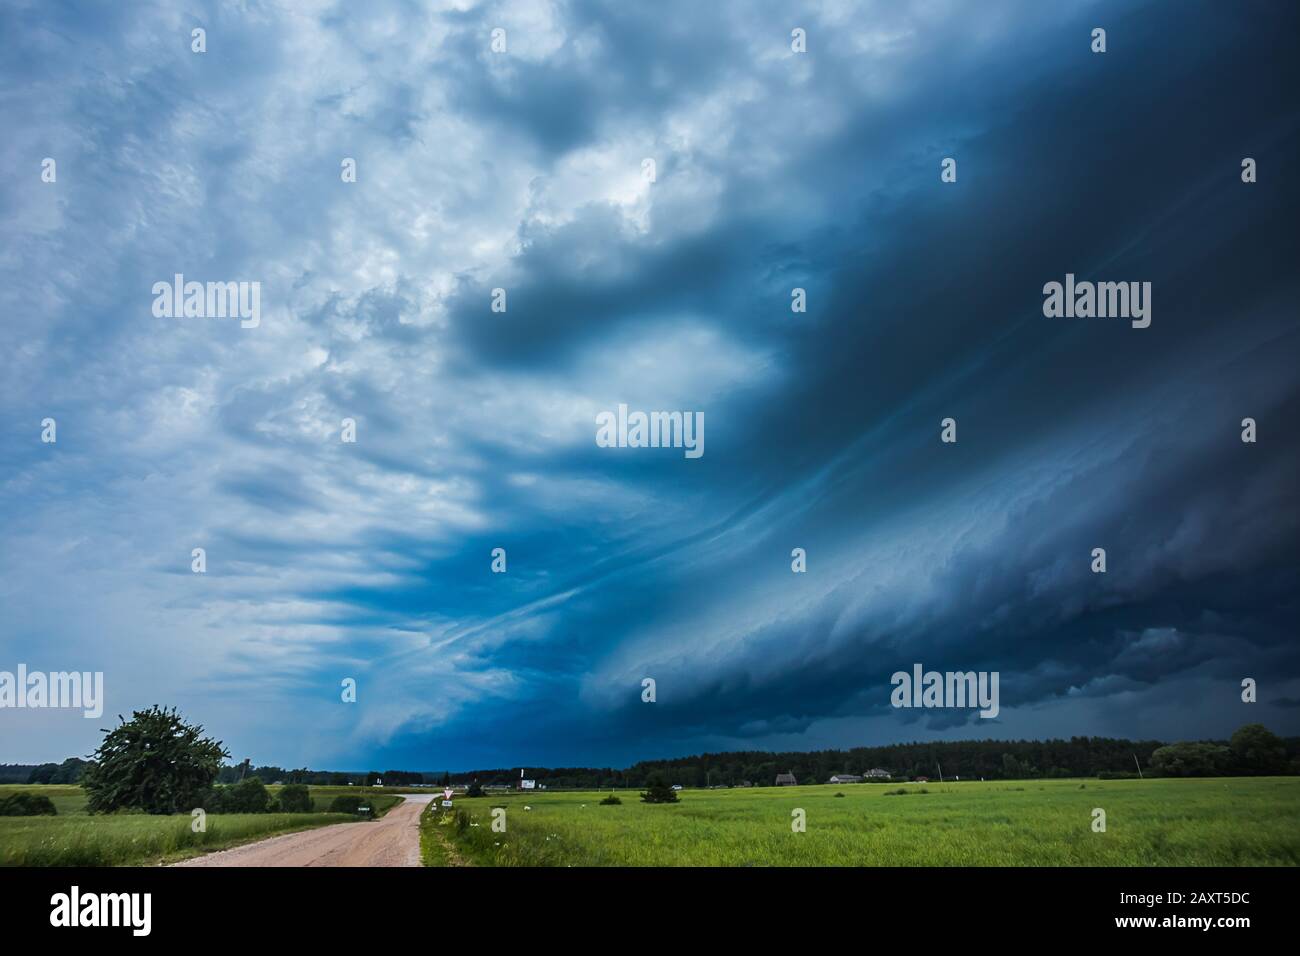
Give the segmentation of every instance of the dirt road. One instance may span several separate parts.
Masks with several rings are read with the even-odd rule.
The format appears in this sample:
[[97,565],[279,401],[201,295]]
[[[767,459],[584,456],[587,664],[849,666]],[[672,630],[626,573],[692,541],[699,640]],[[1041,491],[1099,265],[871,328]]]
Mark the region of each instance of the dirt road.
[[373,822],[344,823],[280,836],[184,861],[175,866],[286,867],[329,866],[352,867],[385,867],[420,866],[419,817],[425,806],[433,797],[428,795],[408,795],[382,818]]

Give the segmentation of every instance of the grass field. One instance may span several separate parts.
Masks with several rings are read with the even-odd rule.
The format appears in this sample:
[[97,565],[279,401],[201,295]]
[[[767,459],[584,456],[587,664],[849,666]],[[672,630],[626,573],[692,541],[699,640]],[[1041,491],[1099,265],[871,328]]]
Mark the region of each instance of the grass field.
[[[684,791],[678,805],[644,805],[636,792],[620,793],[622,806],[599,806],[603,792],[551,793],[455,800],[461,818],[457,824],[423,828],[425,844],[443,833],[459,855],[474,865],[634,866],[653,865],[734,866],[880,865],[885,866],[1112,866],[1300,865],[1300,777],[1254,778],[1023,781],[831,786]],[[491,830],[491,807],[506,807],[506,833]],[[445,864],[447,852],[426,844],[425,863]],[[792,810],[806,811],[806,833],[792,833]],[[1092,831],[1094,807],[1106,812],[1106,832]]]
[[[190,814],[165,816],[134,814],[88,815],[85,795],[79,786],[49,785],[0,785],[0,796],[20,790],[49,796],[58,811],[55,817],[0,817],[0,866],[96,866],[147,865],[172,861],[284,833],[355,820],[354,816],[321,812],[298,814],[210,814],[206,820],[206,833],[192,833]],[[367,797],[379,817],[400,801],[393,793],[357,787],[311,787],[313,810],[320,811],[341,793]]]

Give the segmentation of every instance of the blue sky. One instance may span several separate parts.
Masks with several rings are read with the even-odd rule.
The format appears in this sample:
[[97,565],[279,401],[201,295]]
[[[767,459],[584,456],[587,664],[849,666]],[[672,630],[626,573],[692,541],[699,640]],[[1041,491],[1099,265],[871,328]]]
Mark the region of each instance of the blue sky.
[[[45,4],[10,2],[0,12],[3,254],[0,258],[0,669],[103,670],[108,715],[173,704],[254,761],[348,769],[610,764],[721,749],[814,749],[921,739],[1070,736],[1223,737],[1245,721],[1300,734],[1300,653],[1297,649],[1297,170],[1297,13],[1289,4],[953,2]],[[1000,716],[891,709],[890,674],[912,666],[1001,673]],[[60,710],[0,711],[0,762],[33,762],[89,752],[107,723]],[[1043,317],[1042,286],[1065,277],[1152,282],[1152,323]],[[707,452],[597,447],[595,415],[617,407],[704,412]],[[152,286],[179,273],[199,281],[260,281],[262,323],[154,317]],[[1242,677],[1259,680],[1259,703],[1240,702]],[[958,443],[939,442],[940,419],[958,420]],[[1107,574],[1089,572],[1092,548],[1107,548]],[[208,573],[190,573],[192,548],[206,549]],[[1259,182],[1240,182],[1245,156],[1258,160]],[[793,547],[807,549],[808,573],[791,573]],[[44,417],[58,421],[58,443],[39,441]],[[1258,443],[1239,439],[1245,416],[1259,422]],[[957,182],[940,182],[942,158],[957,159]],[[807,313],[790,311],[793,287],[807,289]],[[1089,51],[1096,26],[1107,28],[1107,53]],[[793,28],[806,29],[808,53],[790,51]],[[339,441],[343,418],[357,421],[357,443]],[[507,311],[490,311],[491,289],[507,289]],[[192,28],[206,29],[207,53],[191,52]],[[339,699],[345,677],[358,681],[356,704]],[[642,678],[656,679],[657,702],[641,702]],[[490,572],[495,547],[508,553],[507,573]],[[57,181],[41,182],[43,158],[57,160]],[[342,159],[356,159],[357,182],[341,181]]]

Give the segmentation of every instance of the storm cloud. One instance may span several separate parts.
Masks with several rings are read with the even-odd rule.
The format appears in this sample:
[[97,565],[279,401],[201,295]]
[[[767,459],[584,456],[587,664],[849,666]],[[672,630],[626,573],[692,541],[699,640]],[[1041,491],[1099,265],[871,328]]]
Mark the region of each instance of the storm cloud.
[[[1300,65],[1283,42],[1300,24],[1288,5],[1187,3],[684,3],[546,2],[136,5],[67,9],[17,2],[0,13],[3,58],[0,298],[0,666],[105,672],[106,714],[173,703],[255,761],[342,768],[616,764],[706,750],[833,747],[964,736],[1224,737],[1245,721],[1300,733],[1297,621],[1297,243]],[[890,674],[914,665],[1001,673],[999,717],[890,708]],[[179,273],[199,281],[260,281],[262,323],[153,317],[150,287]],[[703,412],[708,452],[597,447],[595,416],[618,407]],[[1043,286],[1070,273],[1094,281],[1150,281],[1153,322],[1043,316]],[[91,750],[99,735],[59,711],[8,712],[0,761],[45,761]],[[1259,680],[1259,703],[1240,702],[1242,678]],[[207,29],[207,53],[190,52],[192,28]],[[58,443],[40,442],[42,419],[58,421]],[[1089,50],[1095,26],[1107,28],[1107,53]],[[340,702],[345,677],[358,680],[357,704]],[[1242,158],[1258,161],[1258,182],[1241,182]],[[791,549],[806,549],[807,573],[791,573]],[[791,52],[791,29],[807,30],[808,52]],[[1244,417],[1258,422],[1258,442],[1240,441]],[[939,441],[943,419],[956,419],[957,443]],[[492,549],[506,549],[507,573],[491,572]],[[940,181],[943,158],[957,159],[957,181]],[[199,546],[209,571],[190,573]]]

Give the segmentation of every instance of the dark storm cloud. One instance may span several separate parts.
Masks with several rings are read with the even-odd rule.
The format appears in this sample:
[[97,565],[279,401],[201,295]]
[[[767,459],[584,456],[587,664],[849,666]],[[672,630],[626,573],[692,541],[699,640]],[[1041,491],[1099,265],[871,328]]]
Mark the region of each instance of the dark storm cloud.
[[[1293,647],[1297,574],[1296,213],[1297,65],[1275,38],[1296,35],[1296,12],[1276,5],[872,5],[793,12],[783,4],[482,6],[439,15],[399,2],[299,18],[215,16],[208,61],[188,55],[183,24],[133,34],[130,15],[100,13],[97,29],[134,48],[130,75],[103,61],[67,80],[32,67],[29,91],[49,91],[70,118],[45,130],[25,105],[17,166],[59,151],[67,192],[0,192],[0,215],[24,222],[24,252],[5,263],[12,300],[48,302],[48,325],[6,334],[16,371],[4,388],[23,430],[54,410],[64,458],[3,450],[16,476],[0,502],[36,573],[61,575],[81,555],[78,585],[113,627],[107,647],[170,646],[177,619],[212,656],[169,687],[223,713],[261,760],[433,766],[601,763],[728,746],[838,746],[929,736],[1227,733],[1244,721],[1240,679],[1258,678],[1271,727],[1295,732],[1300,657]],[[201,279],[262,277],[267,312],[257,336],[214,325],[149,323],[147,288],[177,270]],[[1001,673],[999,718],[890,708],[890,674],[912,667]],[[594,414],[618,404],[705,412],[706,455],[596,447]],[[1151,281],[1153,324],[1042,316],[1044,282],[1079,279]],[[311,752],[277,754],[264,711],[313,724]],[[120,608],[106,566],[159,571]],[[335,688],[344,673],[365,688],[356,710],[339,716]],[[75,647],[80,622],[49,615],[47,628]],[[206,546],[213,571],[196,582],[187,554]],[[809,29],[810,53],[788,55],[791,27]],[[1110,52],[1090,54],[1088,31],[1106,25]],[[340,157],[358,158],[358,183],[340,186]],[[1260,160],[1260,182],[1240,183],[1244,155]],[[490,30],[507,29],[509,56],[489,52]],[[790,548],[807,548],[808,574],[790,573]],[[1246,415],[1259,420],[1258,444],[1237,438]],[[957,183],[939,182],[942,157],[958,159]],[[957,445],[937,440],[946,416],[958,420]],[[794,286],[808,290],[808,313],[789,311]],[[1088,570],[1093,547],[1107,549],[1107,574]],[[495,547],[509,552],[507,575],[488,568]],[[357,444],[338,441],[343,418],[357,422]],[[645,676],[658,680],[658,702],[640,702]],[[641,158],[657,159],[656,183],[639,179]],[[488,308],[496,287],[509,293],[505,314]]]
[[[908,178],[842,196],[845,224],[778,247],[803,270],[817,262],[815,328],[781,332],[754,320],[755,294],[740,292],[719,309],[719,294],[759,258],[742,202],[688,249],[724,248],[703,258],[669,249],[634,258],[643,271],[617,275],[618,289],[563,276],[563,232],[523,251],[518,301],[543,303],[509,318],[512,335],[492,337],[476,325],[472,341],[484,358],[541,360],[640,311],[693,308],[721,324],[781,342],[793,387],[711,407],[714,446],[726,449],[718,471],[763,500],[822,472],[813,501],[794,504],[794,518],[773,514],[760,549],[739,542],[700,579],[697,566],[641,568],[639,586],[604,590],[619,611],[588,611],[597,634],[620,618],[650,621],[667,606],[725,603],[717,594],[744,594],[743,572],[775,540],[832,545],[871,534],[872,521],[952,494],[975,473],[991,482],[968,499],[972,510],[1006,508],[996,486],[1010,466],[1038,469],[1047,485],[1025,489],[994,541],[953,549],[925,600],[905,607],[881,594],[883,607],[843,629],[844,594],[831,594],[810,611],[758,627],[716,657],[691,654],[685,693],[652,717],[658,734],[770,737],[836,715],[887,712],[888,674],[916,662],[1003,672],[1004,707],[1114,694],[1206,672],[1229,687],[1262,666],[1293,679],[1300,661],[1289,646],[1298,516],[1287,476],[1295,474],[1294,314],[1278,306],[1294,296],[1292,217],[1298,197],[1287,177],[1243,195],[1237,149],[1215,148],[1213,170],[1203,161],[1209,137],[1292,148],[1298,129],[1279,120],[1293,67],[1254,48],[1249,35],[1227,28],[1217,55],[1238,62],[1236,93],[1199,64],[1206,51],[1195,42],[1228,15],[1205,8],[1170,30],[1164,17],[1133,16],[1133,41],[1163,50],[1157,75],[1147,53],[1113,51],[1104,72],[1077,55],[1006,109],[964,118],[964,131],[931,130],[962,160],[956,197]],[[1150,331],[1101,320],[1052,323],[1041,316],[1042,284],[1066,274],[1154,281],[1156,319]],[[866,121],[798,162],[842,187],[880,129]],[[646,711],[627,672],[611,737],[645,731]],[[1267,448],[1238,442],[1240,409],[1262,410],[1277,433]],[[949,450],[933,441],[940,416],[958,416],[962,442]],[[1107,578],[1090,574],[1087,555],[1103,543],[1112,557]],[[646,649],[646,671],[676,673],[672,654]],[[722,508],[712,484],[697,489],[717,515],[742,505],[735,496]],[[980,93],[1016,88],[990,64]],[[677,260],[693,268],[662,273],[660,263]],[[566,726],[559,701],[546,724]],[[1241,716],[1224,713],[1224,733]]]

